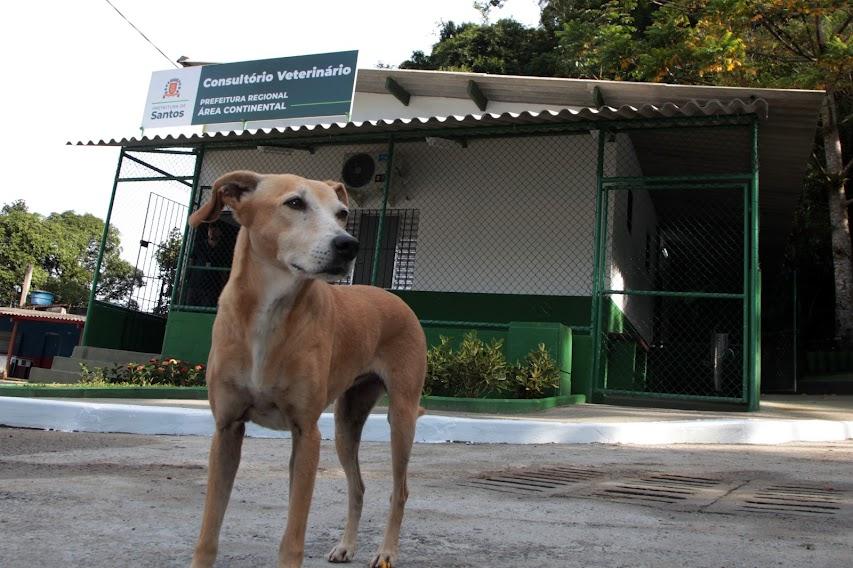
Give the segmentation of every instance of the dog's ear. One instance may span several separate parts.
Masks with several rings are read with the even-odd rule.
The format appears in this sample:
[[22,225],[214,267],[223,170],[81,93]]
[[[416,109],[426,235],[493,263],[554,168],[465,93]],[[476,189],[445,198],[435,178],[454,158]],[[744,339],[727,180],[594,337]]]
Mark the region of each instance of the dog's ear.
[[343,183],[337,181],[331,180],[325,180],[325,183],[333,188],[338,198],[345,206],[349,206],[349,197],[345,187]]
[[239,207],[240,200],[248,193],[255,190],[261,178],[259,174],[249,171],[236,171],[224,175],[213,183],[211,199],[203,205],[189,217],[189,223],[193,228],[197,227],[202,223],[210,223],[216,221],[219,217],[223,207],[227,205],[236,211]]

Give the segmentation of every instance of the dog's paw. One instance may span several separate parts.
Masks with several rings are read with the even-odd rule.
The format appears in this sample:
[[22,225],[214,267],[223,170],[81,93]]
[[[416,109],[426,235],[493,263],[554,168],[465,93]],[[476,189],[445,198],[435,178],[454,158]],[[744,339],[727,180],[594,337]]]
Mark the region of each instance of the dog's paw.
[[369,565],[369,568],[393,568],[396,561],[395,555],[388,553],[383,553],[381,552],[375,556]]
[[213,567],[217,552],[205,549],[199,550],[197,549],[194,553],[190,566],[190,568],[211,568]]
[[348,546],[343,543],[338,543],[330,552],[327,557],[328,561],[334,563],[344,563],[349,562],[353,559],[355,552],[355,546]]

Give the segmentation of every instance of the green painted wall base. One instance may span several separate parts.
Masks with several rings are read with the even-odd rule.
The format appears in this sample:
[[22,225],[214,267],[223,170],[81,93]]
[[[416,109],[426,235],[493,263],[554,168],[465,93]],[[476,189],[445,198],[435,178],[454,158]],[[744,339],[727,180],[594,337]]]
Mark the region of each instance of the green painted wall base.
[[585,403],[587,399],[582,395],[565,395],[536,399],[491,399],[424,396],[421,403],[424,408],[431,410],[482,413],[507,414],[537,412],[560,406]]
[[[571,328],[575,326],[588,327],[591,307],[591,297],[554,296],[436,292],[398,291],[393,292],[407,302],[421,320],[429,320],[487,322],[504,324],[508,322],[531,322],[560,323]],[[163,357],[173,357],[193,363],[205,363],[210,348],[211,330],[216,314],[173,310],[169,315],[162,347]],[[433,326],[425,331],[431,343],[441,334],[452,334],[449,329]],[[484,329],[478,332],[483,339],[505,334]],[[452,328],[453,333],[460,333],[460,327]]]
[[89,310],[84,330],[83,344],[89,346],[152,353],[160,353],[162,347],[166,325],[166,319],[151,314],[140,312],[100,301],[94,301]]
[[162,350],[164,357],[170,357],[196,364],[207,362],[211,344],[211,335],[215,314],[211,313],[185,312],[174,310],[170,312],[166,326]]

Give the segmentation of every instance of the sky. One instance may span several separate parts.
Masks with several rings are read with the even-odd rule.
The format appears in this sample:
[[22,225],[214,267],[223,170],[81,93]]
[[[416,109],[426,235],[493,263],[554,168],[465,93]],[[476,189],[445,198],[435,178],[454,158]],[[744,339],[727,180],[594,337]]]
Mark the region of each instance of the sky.
[[[480,14],[473,8],[473,0],[277,0],[242,0],[229,2],[218,0],[110,0],[120,11],[166,54],[168,60],[133,29],[105,0],[52,0],[4,3],[0,34],[2,86],[0,100],[4,130],[0,139],[3,168],[0,204],[24,198],[31,210],[44,214],[68,210],[105,217],[119,151],[112,148],[82,148],[65,146],[66,141],[137,137],[151,72],[170,68],[170,62],[183,55],[195,60],[222,62],[242,61],[356,49],[360,51],[359,68],[374,68],[380,63],[396,65],[408,58],[415,49],[429,52],[442,21],[480,21]],[[511,17],[527,25],[537,25],[539,16],[538,0],[509,0],[504,8],[493,13],[492,19]],[[123,219],[139,215],[145,199],[132,200],[116,219],[119,229],[132,233],[136,227]],[[146,130],[145,135],[168,134],[169,129]]]

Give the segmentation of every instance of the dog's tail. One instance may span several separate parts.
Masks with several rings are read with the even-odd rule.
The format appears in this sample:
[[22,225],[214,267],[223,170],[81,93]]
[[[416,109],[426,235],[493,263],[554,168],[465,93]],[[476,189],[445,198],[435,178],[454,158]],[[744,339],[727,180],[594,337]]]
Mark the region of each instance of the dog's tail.
[[422,407],[419,407],[418,412],[418,418],[426,414],[426,409]]

